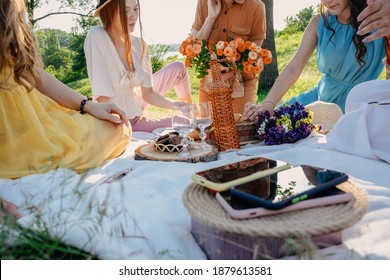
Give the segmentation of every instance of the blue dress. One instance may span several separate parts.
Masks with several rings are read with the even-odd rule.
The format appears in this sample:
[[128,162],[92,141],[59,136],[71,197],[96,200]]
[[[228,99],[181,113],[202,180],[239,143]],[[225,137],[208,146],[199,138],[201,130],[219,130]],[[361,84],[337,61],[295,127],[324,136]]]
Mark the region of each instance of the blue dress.
[[287,103],[292,104],[296,102],[306,105],[319,100],[338,104],[344,112],[347,95],[354,86],[365,81],[377,79],[383,70],[382,60],[385,55],[385,48],[383,39],[379,39],[365,44],[367,48],[367,52],[363,59],[366,63],[361,69],[355,57],[356,48],[352,40],[354,31],[351,25],[347,24],[340,24],[337,20],[336,16],[330,14],[328,18],[329,26],[336,31],[331,39],[333,33],[325,27],[323,18],[321,16],[318,26],[318,38],[316,58],[318,69],[323,75],[316,87],[293,98]]

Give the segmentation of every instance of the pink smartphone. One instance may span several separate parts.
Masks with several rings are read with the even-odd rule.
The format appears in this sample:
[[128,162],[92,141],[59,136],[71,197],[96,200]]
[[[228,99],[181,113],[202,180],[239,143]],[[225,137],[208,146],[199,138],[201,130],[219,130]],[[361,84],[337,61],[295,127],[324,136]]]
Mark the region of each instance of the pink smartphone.
[[[347,202],[353,198],[352,194],[343,191],[335,186],[312,198],[303,200],[298,203],[294,203],[279,210],[272,210],[257,206],[250,201],[242,199],[232,194],[230,190],[216,193],[216,198],[223,208],[228,212],[231,217],[238,219],[244,219],[270,215],[294,211],[309,208]],[[314,188],[321,183],[330,179],[328,174],[335,174],[334,171],[313,168],[306,166],[297,166],[288,170],[282,171],[270,176],[270,194],[267,200],[271,202],[277,202],[281,200],[285,200],[292,196],[296,196],[297,194],[304,193]]]

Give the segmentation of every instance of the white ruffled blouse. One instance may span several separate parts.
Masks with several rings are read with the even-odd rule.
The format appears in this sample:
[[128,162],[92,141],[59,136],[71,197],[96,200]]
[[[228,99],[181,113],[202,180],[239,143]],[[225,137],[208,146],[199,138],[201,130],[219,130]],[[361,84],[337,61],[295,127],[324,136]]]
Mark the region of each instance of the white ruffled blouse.
[[110,101],[118,105],[121,109],[125,111],[129,119],[142,115],[142,107],[144,102],[141,95],[141,87],[152,87],[152,71],[149,53],[147,47],[142,60],[142,42],[140,38],[131,35],[132,49],[132,55],[135,71],[131,72],[126,69],[119,56],[114,45],[105,29],[100,26],[94,26],[89,31],[85,40],[84,47],[87,63],[88,75],[90,80],[92,91],[92,96],[95,100],[100,96],[104,96],[108,97]]

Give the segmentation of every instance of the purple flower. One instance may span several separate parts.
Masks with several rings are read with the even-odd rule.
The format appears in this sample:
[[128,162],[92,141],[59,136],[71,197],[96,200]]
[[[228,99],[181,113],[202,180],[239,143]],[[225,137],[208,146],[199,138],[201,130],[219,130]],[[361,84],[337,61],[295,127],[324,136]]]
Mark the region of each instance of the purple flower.
[[266,145],[277,145],[285,143],[294,143],[309,136],[314,128],[318,131],[320,128],[312,124],[312,116],[303,105],[296,103],[295,104],[282,106],[275,109],[272,116],[268,111],[260,113],[259,116],[257,126],[257,130],[260,139],[264,141]]

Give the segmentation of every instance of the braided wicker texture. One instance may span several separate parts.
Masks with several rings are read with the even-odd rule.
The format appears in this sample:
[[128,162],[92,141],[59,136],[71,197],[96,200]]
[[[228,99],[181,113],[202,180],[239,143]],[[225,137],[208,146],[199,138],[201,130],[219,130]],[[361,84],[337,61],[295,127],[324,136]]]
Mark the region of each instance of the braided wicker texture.
[[203,224],[221,231],[255,237],[275,237],[282,238],[291,235],[299,235],[316,236],[333,232],[339,231],[348,227],[359,221],[366,212],[368,204],[366,193],[364,189],[355,185],[352,182],[348,181],[337,187],[347,192],[351,192],[354,197],[350,202],[301,210],[286,213],[243,220],[236,220],[230,217],[207,188],[194,184],[190,185],[183,194],[183,202],[193,218]]
[[[222,76],[219,64],[225,60],[211,60],[210,65],[212,81],[209,87],[209,98],[212,104],[213,120],[215,131],[216,147],[217,145],[219,151],[224,151],[238,149],[240,148],[234,116],[232,101],[232,87],[222,80]],[[235,68],[233,73],[236,73]]]
[[[236,123],[236,127],[238,139],[240,145],[244,145],[250,143],[260,142],[257,131],[256,130],[256,124],[252,122],[244,122],[240,123]],[[214,130],[210,130],[206,131],[207,136],[206,141],[206,142],[211,145],[216,145]]]

